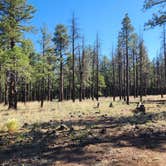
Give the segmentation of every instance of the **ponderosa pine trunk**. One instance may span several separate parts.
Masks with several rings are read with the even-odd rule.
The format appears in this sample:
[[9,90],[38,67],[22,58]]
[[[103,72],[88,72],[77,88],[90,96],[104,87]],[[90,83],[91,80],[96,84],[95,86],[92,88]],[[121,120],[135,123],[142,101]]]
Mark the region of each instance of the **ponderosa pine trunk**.
[[83,37],[82,46],[82,58],[80,62],[81,63],[80,66],[81,67],[80,70],[81,68],[80,73],[80,100],[81,102],[83,98],[84,100],[84,73],[85,59],[85,52],[84,43],[84,39]]
[[133,86],[134,98],[136,98],[136,73],[135,60],[135,53],[134,48],[132,52],[133,56],[132,54],[133,62]]
[[125,41],[126,49],[126,95],[127,99],[126,102],[129,106],[129,94],[130,96],[129,87],[129,62],[128,49],[128,33],[126,29],[126,35],[125,33],[126,37],[126,43]]
[[142,50],[142,40],[140,43],[140,86],[139,90],[140,96],[140,102],[142,102],[143,89],[142,91],[143,87],[143,83],[142,76],[143,78],[142,73],[142,69],[143,63],[142,65],[143,61],[142,63],[143,58],[142,55],[143,57],[142,53],[143,55]]
[[164,25],[164,29],[163,40],[164,54],[165,68],[164,73],[165,71],[165,85],[164,89],[166,89],[166,36],[165,23]]
[[124,55],[123,62],[123,67],[124,67],[123,71],[124,69],[123,74],[123,98],[125,102],[126,100],[126,59]]
[[64,97],[64,93],[63,82],[63,57],[62,52],[60,47],[60,84],[59,88],[60,90],[59,97],[59,101],[63,101]]
[[93,57],[92,62],[92,74],[91,87],[92,91],[91,89],[92,93],[91,94],[92,100],[94,100],[94,93],[96,92],[94,92],[95,78],[95,59],[96,55],[95,57],[96,54],[94,49],[93,54],[93,55],[92,59]]
[[99,94],[99,39],[97,34],[96,43],[96,99],[98,102]]
[[[9,104],[8,109],[17,109],[17,96],[16,81],[16,71],[14,70],[10,70],[8,74],[9,81],[8,86],[9,84],[8,92],[8,96]],[[11,39],[11,47],[10,47],[12,51],[14,49],[15,43],[13,39]],[[16,57],[17,56],[13,55],[13,62],[15,67],[16,63],[15,65],[16,62]]]
[[48,87],[47,94],[48,92],[47,97],[48,101],[51,101],[51,94],[52,96],[51,91],[51,79],[49,74],[48,76]]
[[5,105],[8,105],[8,79],[7,81],[8,77],[8,72],[6,72],[6,76],[5,85],[5,89],[4,96],[5,94],[4,99]]
[[82,99],[82,71],[81,58],[79,54],[79,75],[80,79],[79,77],[80,81],[79,94],[79,100],[81,103]]
[[115,90],[116,92],[115,85],[115,63],[113,54],[113,50],[112,52],[112,65],[113,71],[112,69],[113,73],[113,79],[112,77],[113,81],[113,101],[115,101]]
[[136,56],[136,70],[135,68],[136,72],[136,97],[138,97],[138,82],[139,78],[138,69],[139,71],[138,66],[138,56]]
[[72,23],[72,101],[75,102],[75,40],[77,36],[76,33],[77,33],[76,30],[76,26],[75,17],[73,14]]
[[40,99],[41,101],[41,108],[43,108],[44,102],[44,79],[43,77],[40,85],[41,89]]
[[119,98],[121,101],[122,97],[122,58],[121,53],[122,52],[118,51],[118,83],[119,89],[118,87],[119,91],[118,89],[119,93]]

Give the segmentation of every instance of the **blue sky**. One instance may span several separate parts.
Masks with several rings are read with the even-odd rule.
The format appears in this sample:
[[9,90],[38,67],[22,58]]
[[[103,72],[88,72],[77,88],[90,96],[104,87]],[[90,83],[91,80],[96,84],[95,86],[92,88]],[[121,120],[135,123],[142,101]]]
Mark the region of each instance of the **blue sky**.
[[[144,14],[141,10],[143,5],[143,0],[28,0],[28,2],[34,5],[37,10],[34,17],[30,23],[35,26],[38,30],[43,24],[47,24],[50,33],[53,33],[56,25],[60,23],[64,24],[68,27],[70,27],[70,23],[73,11],[77,18],[77,22],[80,29],[81,34],[84,34],[85,38],[86,44],[94,43],[95,37],[98,31],[101,41],[101,51],[102,55],[110,56],[110,53],[113,45],[116,47],[118,33],[121,28],[121,23],[125,13],[128,13],[136,32],[139,33],[143,28],[144,23],[151,17],[153,10],[148,11]],[[162,28],[158,27],[157,28],[146,31],[143,32],[143,36],[149,53],[150,58],[156,57],[156,52],[159,51],[161,42],[161,36]],[[36,51],[39,51],[40,49],[38,41],[40,37],[40,33],[34,34],[26,35],[26,37],[31,38],[35,44]]]

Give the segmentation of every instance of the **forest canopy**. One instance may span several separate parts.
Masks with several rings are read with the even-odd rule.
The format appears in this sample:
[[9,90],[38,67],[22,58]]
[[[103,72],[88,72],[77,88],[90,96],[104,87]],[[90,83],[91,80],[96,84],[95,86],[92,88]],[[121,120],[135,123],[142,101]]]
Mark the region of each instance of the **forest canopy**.
[[[37,101],[41,101],[41,107],[43,107],[44,100],[52,101],[54,98],[60,101],[73,99],[73,103],[77,99],[81,100],[86,99],[98,100],[99,96],[109,96],[118,97],[129,105],[129,96],[140,97],[140,101],[144,95],[159,94],[163,95],[166,91],[166,36],[165,27],[163,28],[161,50],[159,54],[152,60],[150,59],[147,47],[142,36],[136,32],[129,15],[126,13],[122,19],[118,35],[118,41],[114,50],[113,48],[111,57],[108,55],[102,56],[101,43],[100,34],[96,34],[96,40],[90,45],[85,43],[84,36],[80,32],[78,22],[73,13],[69,29],[66,25],[60,24],[56,25],[52,36],[49,32],[46,24],[40,30],[41,37],[40,41],[41,49],[41,54],[35,51],[33,42],[25,38],[23,34],[32,32],[33,25],[27,24],[34,16],[36,9],[25,0],[1,0],[0,3],[0,86],[0,102],[3,102],[11,108],[17,109],[17,102]],[[166,4],[166,0],[145,0],[143,7],[146,10],[158,6],[158,12],[153,14],[152,18],[144,26],[153,27],[159,25],[164,26],[166,19],[166,14],[164,8]]]

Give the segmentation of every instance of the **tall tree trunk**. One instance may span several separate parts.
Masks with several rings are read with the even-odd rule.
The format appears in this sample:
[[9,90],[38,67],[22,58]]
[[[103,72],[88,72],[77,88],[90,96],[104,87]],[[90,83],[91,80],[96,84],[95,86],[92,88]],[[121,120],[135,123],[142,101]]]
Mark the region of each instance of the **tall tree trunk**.
[[[3,100],[2,88],[2,84],[1,75],[0,76],[0,102],[4,101]],[[0,72],[1,70],[1,63],[0,65]]]
[[81,103],[82,99],[82,70],[81,61],[80,52],[79,54],[79,78],[80,82],[79,93],[79,100]]
[[4,95],[5,105],[8,105],[8,84],[7,77],[8,77],[6,73],[5,87],[5,92],[4,93],[5,97]]
[[126,44],[125,42],[126,46],[126,90],[127,100],[126,102],[129,106],[129,94],[130,96],[129,87],[129,62],[128,49],[128,33],[126,29]]
[[166,89],[166,36],[165,23],[164,26],[164,32],[163,37],[164,35],[163,44],[164,50],[164,54],[165,68],[165,85],[164,89]]
[[69,85],[68,98],[69,100],[72,99],[72,89],[71,86],[72,88],[71,82],[69,79]]
[[59,89],[60,87],[59,101],[63,101],[64,97],[64,93],[63,82],[63,56],[60,48],[60,85]]
[[43,108],[44,102],[44,78],[42,78],[41,85],[40,84],[41,90],[40,96],[41,104],[41,108]]
[[135,52],[133,48],[133,86],[134,98],[136,97],[136,73],[135,60]]
[[22,78],[22,88],[21,101],[25,103],[23,104],[26,104],[27,98],[27,86],[26,82],[24,78]]
[[[8,78],[9,76],[9,83],[8,94],[9,104],[8,109],[17,109],[17,96],[16,81],[16,71],[12,70],[10,70],[9,73]],[[13,39],[11,39],[11,49],[12,51],[15,45],[15,43]],[[14,54],[13,58],[14,56],[13,61],[15,67],[16,64],[16,57]]]
[[94,100],[94,92],[95,78],[95,60],[96,54],[94,49],[93,54],[92,67],[92,74],[91,87],[92,91],[91,89],[92,93],[91,94],[92,100]]
[[112,60],[113,74],[113,79],[112,77],[113,81],[113,101],[115,101],[115,89],[116,91],[115,86],[115,64],[114,60],[113,51],[112,52]]
[[142,97],[143,93],[142,95],[143,91],[142,88],[143,90],[143,84],[142,86],[143,83],[143,79],[142,81],[143,76],[142,73],[142,69],[143,63],[142,65],[143,61],[142,63],[143,58],[142,55],[143,57],[142,53],[143,55],[142,50],[142,42],[141,40],[140,47],[140,93],[139,91],[140,95],[140,102],[142,102]]
[[83,98],[84,99],[83,93],[84,87],[84,69],[85,63],[84,65],[85,61],[85,52],[84,48],[85,50],[84,45],[84,40],[83,38],[82,45],[82,62],[80,59],[80,100],[81,102]]
[[24,104],[26,104],[27,100],[27,85],[25,81],[24,86]]
[[73,43],[72,54],[73,55],[72,62],[72,99],[74,103],[75,101],[75,53],[74,48],[75,50],[74,41],[73,39]]
[[9,85],[9,93],[8,97],[9,101],[9,105],[8,109],[17,109],[17,94],[15,86],[16,88],[16,82],[15,78],[16,80],[15,75],[15,71],[10,71],[9,74],[9,80],[10,78]]
[[136,70],[135,68],[136,72],[136,97],[138,97],[138,79],[139,81],[138,70],[139,70],[138,67],[138,57],[136,55]]
[[123,62],[123,67],[124,67],[123,71],[124,69],[123,74],[123,98],[125,102],[126,100],[126,59],[124,55]]
[[99,39],[97,34],[96,43],[96,99],[98,102],[99,94]]
[[119,91],[119,98],[121,101],[122,97],[122,58],[120,50],[118,52],[118,83],[119,89],[118,87]]
[[72,99],[74,103],[75,101],[75,45],[76,31],[76,27],[74,26],[76,26],[75,22],[75,18],[73,14],[72,23]]
[[48,93],[48,101],[51,101],[51,79],[49,74],[48,76],[48,91],[47,89]]

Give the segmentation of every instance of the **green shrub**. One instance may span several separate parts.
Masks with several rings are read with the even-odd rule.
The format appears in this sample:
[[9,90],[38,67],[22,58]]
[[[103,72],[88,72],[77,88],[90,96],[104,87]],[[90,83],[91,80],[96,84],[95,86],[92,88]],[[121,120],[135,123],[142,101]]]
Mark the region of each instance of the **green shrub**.
[[6,124],[7,129],[9,133],[13,133],[17,132],[20,126],[18,120],[16,119],[9,119]]

